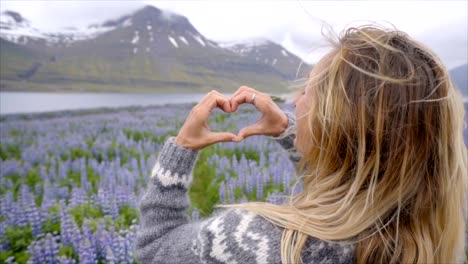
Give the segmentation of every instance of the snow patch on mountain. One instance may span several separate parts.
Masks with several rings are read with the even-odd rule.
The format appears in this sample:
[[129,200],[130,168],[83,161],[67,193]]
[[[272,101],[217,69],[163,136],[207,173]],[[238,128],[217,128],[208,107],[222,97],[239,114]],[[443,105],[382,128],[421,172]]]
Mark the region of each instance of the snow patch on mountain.
[[189,45],[188,41],[182,36],[179,36],[179,39],[183,42],[188,46]]
[[206,46],[206,44],[203,40],[201,36],[195,35],[191,33],[188,33],[199,43],[204,47]]
[[170,41],[175,48],[178,48],[178,45],[175,39],[170,36],[168,36],[169,41]]
[[128,27],[132,25],[132,20],[133,19],[129,18],[125,20],[122,24],[123,27]]
[[132,44],[137,44],[139,40],[139,33],[138,31],[134,31],[134,36],[132,40],[131,41]]

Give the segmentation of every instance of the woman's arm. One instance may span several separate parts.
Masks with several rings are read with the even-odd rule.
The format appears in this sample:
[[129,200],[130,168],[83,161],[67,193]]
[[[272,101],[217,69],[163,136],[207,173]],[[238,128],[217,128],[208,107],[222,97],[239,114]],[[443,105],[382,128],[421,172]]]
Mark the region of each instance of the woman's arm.
[[226,112],[231,112],[230,104],[227,97],[213,90],[205,96],[191,111],[184,124],[175,138],[169,138],[165,143],[159,154],[157,161],[152,171],[147,190],[140,202],[140,216],[141,221],[138,234],[136,255],[140,263],[194,263],[196,259],[194,253],[190,249],[191,238],[197,237],[201,227],[196,224],[189,224],[188,210],[190,203],[187,192],[192,180],[192,170],[196,160],[198,150],[215,143],[225,141],[231,141],[236,135],[225,132],[213,132],[208,129],[207,120],[213,108],[219,108]]
[[272,137],[287,151],[288,151],[290,160],[297,164],[300,160],[302,156],[302,154],[301,153],[297,151],[296,147],[294,145],[294,141],[296,137],[296,120],[294,114],[287,112],[285,112],[286,115],[288,120],[288,124],[286,129],[285,129],[283,133],[276,137]]
[[136,257],[140,264],[155,263],[257,263],[280,263],[280,246],[281,230],[259,216],[247,211],[237,209],[225,210],[215,216],[199,222],[190,222],[188,214],[190,203],[187,193],[192,181],[192,169],[195,163],[198,152],[180,146],[175,143],[174,138],[169,138],[165,143],[159,155],[150,178],[147,189],[140,203],[140,226],[137,234]]
[[[139,263],[149,263],[158,262],[157,258],[167,255],[173,263],[179,262],[182,263],[183,259],[177,259],[178,254],[172,254],[165,249],[167,243],[174,245],[174,250],[181,250],[182,253],[190,249],[184,247],[180,248],[176,247],[179,241],[184,239],[179,232],[171,235],[171,231],[176,231],[178,227],[189,224],[188,208],[191,204],[187,195],[187,191],[192,179],[191,171],[196,160],[198,152],[180,147],[174,142],[174,138],[169,138],[165,143],[159,154],[158,159],[152,171],[148,184],[147,189],[140,202],[140,227],[137,234],[136,255]],[[183,258],[183,253],[179,255]]]

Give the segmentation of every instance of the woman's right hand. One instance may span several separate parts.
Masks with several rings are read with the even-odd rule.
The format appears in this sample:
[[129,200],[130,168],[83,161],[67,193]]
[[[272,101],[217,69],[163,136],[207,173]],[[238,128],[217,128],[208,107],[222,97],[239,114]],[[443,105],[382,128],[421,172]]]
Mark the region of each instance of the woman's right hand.
[[284,132],[288,125],[288,119],[286,115],[271,98],[268,94],[260,92],[250,87],[242,86],[230,98],[231,111],[235,112],[240,104],[247,103],[252,104],[263,114],[256,124],[251,125],[240,130],[234,141],[240,141],[247,137],[255,135],[259,135],[278,136]]

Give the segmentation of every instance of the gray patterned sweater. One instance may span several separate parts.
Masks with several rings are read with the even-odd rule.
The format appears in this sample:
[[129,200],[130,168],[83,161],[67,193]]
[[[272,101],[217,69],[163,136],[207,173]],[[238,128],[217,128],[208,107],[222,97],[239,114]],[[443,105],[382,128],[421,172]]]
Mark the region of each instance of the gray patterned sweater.
[[[195,222],[191,222],[188,213],[190,202],[187,193],[192,181],[192,170],[196,160],[198,152],[183,148],[174,143],[174,138],[168,138],[160,152],[145,193],[140,202],[140,226],[137,234],[136,253],[137,260],[140,264],[153,263],[236,263],[240,264],[251,263],[281,263],[281,255],[280,251],[282,228],[271,223],[260,216],[248,211],[240,209],[229,209],[219,212],[210,218]],[[310,237],[301,253],[304,263],[354,263],[354,246],[323,241]],[[290,160],[297,161],[299,157],[293,146],[295,133],[290,133],[274,139],[284,148],[290,151]],[[289,122],[287,131],[295,130],[295,120],[292,114],[287,113]]]

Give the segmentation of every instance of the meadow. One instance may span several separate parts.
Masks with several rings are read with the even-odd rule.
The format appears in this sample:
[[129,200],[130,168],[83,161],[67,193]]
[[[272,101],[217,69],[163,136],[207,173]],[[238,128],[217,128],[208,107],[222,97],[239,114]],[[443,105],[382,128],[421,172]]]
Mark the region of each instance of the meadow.
[[[35,114],[5,115],[0,117],[0,263],[134,263],[134,245],[138,223],[138,202],[144,191],[159,150],[168,136],[175,136],[194,104],[69,111]],[[239,143],[222,143],[205,148],[201,151],[194,170],[194,181],[189,192],[192,204],[189,212],[193,220],[208,217],[216,210],[215,205],[220,204],[259,200],[280,203],[284,202],[284,196],[300,190],[300,184],[296,185],[295,169],[286,152],[275,142],[267,137],[256,136]],[[216,110],[208,122],[212,130],[236,132],[241,128],[257,121],[260,115],[250,106],[243,106],[237,113],[228,115]],[[279,104],[284,109],[292,111],[291,105]]]

